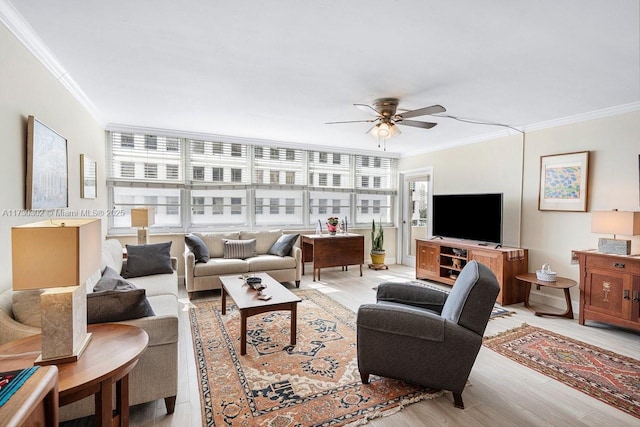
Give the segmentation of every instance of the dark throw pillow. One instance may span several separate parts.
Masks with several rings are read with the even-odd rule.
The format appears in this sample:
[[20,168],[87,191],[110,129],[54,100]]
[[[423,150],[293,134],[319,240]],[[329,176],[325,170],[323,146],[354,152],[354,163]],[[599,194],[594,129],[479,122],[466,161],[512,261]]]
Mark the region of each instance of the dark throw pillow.
[[126,245],[127,251],[127,257],[126,266],[124,274],[124,278],[130,278],[155,274],[172,273],[173,271],[171,261],[170,251],[172,241],[163,243],[142,245]]
[[271,247],[268,252],[268,254],[275,255],[282,257],[286,256],[290,254],[291,250],[298,238],[300,234],[284,234],[278,238],[278,239]]
[[205,243],[197,236],[193,234],[186,234],[185,237],[185,243],[190,251],[194,253],[196,263],[200,262],[204,263],[208,262],[210,258],[210,254],[208,249]]
[[224,240],[223,257],[226,259],[245,259],[251,257],[257,256],[256,247],[256,239],[240,240],[232,240],[228,239]]
[[155,315],[151,306],[146,297],[146,293],[145,289],[135,289],[131,290],[106,290],[87,294],[87,324],[112,322],[128,320]]
[[113,269],[107,266],[102,274],[100,279],[93,289],[93,292],[105,291],[110,290],[128,290],[137,289],[134,285],[123,278]]

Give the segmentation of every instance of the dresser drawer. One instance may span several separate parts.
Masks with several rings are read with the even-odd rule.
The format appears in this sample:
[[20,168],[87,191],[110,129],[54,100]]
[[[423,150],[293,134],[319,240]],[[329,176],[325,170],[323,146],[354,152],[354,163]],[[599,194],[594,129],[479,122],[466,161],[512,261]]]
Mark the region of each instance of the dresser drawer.
[[603,257],[595,255],[586,256],[586,264],[587,268],[596,268],[607,269],[613,271],[624,272],[634,274],[640,274],[640,259],[634,258],[623,258]]

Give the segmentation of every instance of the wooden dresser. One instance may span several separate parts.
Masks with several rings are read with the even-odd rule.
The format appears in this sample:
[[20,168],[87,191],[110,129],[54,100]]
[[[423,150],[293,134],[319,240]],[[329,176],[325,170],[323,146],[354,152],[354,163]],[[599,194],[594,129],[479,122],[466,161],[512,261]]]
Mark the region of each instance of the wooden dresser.
[[497,277],[500,287],[500,292],[497,298],[497,302],[502,305],[506,305],[524,302],[528,292],[528,287],[521,284],[516,278],[517,274],[528,272],[528,253],[527,249],[506,248],[480,245],[476,243],[471,243],[442,239],[431,240],[417,239],[416,244],[416,278],[431,280],[451,285],[455,282],[457,275],[468,262],[474,260],[489,267]]
[[580,283],[579,324],[584,325],[586,320],[601,321],[633,329],[640,330],[640,256],[630,256],[603,254],[596,251],[576,251],[580,267]]

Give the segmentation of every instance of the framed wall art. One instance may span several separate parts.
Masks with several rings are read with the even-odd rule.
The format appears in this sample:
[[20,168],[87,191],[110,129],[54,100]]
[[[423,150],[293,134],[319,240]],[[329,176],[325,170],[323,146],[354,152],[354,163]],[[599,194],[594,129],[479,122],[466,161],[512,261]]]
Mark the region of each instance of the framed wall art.
[[92,158],[84,154],[81,154],[81,198],[90,199],[95,199],[97,196],[97,178],[96,161]]
[[587,208],[589,157],[589,151],[553,155],[541,156],[540,167],[539,210],[585,212]]
[[68,178],[67,139],[42,123],[33,116],[29,116],[27,126],[27,157],[26,196],[26,209],[30,210],[68,207]]

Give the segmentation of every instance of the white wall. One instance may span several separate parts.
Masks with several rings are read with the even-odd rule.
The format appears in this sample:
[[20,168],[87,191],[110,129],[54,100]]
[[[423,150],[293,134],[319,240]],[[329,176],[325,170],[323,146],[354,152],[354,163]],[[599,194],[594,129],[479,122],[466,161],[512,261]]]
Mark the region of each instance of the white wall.
[[[69,211],[84,209],[103,209],[107,208],[106,186],[104,176],[105,154],[104,127],[78,103],[75,99],[55,78],[14,36],[4,25],[0,24],[0,148],[0,290],[9,287],[11,283],[11,226],[31,222],[41,219],[16,215],[11,211],[25,208],[26,147],[27,135],[27,116],[32,115],[68,139],[69,190]],[[94,200],[80,198],[80,154],[88,154],[97,161],[98,175],[98,198]],[[33,266],[37,269],[37,259]]]
[[[518,135],[400,159],[399,171],[432,166],[434,171],[434,193],[475,192],[503,192],[505,196],[504,242],[508,246],[520,241],[520,246],[529,250],[529,269],[532,273],[547,261],[560,276],[579,281],[578,266],[570,263],[571,250],[597,248],[598,237],[611,237],[592,234],[590,230],[591,211],[612,209],[640,211],[640,190],[638,165],[640,152],[640,111],[622,114],[529,132],[524,140]],[[588,201],[588,212],[555,212],[538,210],[538,193],[541,156],[590,150],[590,161]],[[545,288],[533,291],[532,300],[559,307],[563,306],[564,302],[561,291]],[[632,253],[640,254],[640,235],[632,238]],[[576,310],[579,290],[577,286],[570,290]],[[522,215],[520,216],[520,197],[522,197]]]

